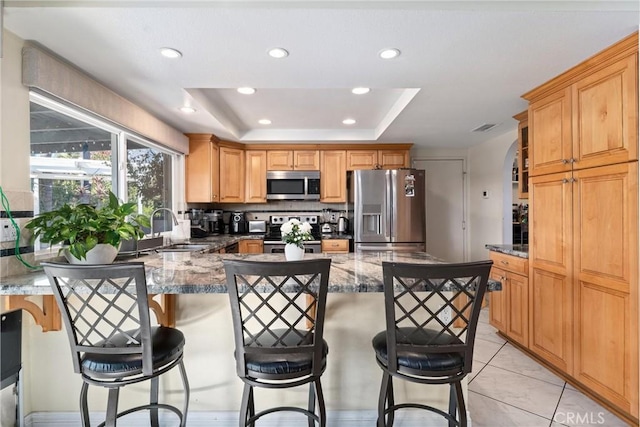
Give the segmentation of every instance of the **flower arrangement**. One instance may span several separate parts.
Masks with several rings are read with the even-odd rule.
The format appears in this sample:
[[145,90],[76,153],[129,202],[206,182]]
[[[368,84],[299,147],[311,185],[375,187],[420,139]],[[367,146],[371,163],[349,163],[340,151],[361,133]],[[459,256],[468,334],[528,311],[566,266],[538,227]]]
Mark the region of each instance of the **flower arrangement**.
[[291,219],[282,225],[280,229],[283,243],[294,244],[302,249],[305,240],[312,240],[311,230],[312,228],[308,222],[301,222],[297,219]]

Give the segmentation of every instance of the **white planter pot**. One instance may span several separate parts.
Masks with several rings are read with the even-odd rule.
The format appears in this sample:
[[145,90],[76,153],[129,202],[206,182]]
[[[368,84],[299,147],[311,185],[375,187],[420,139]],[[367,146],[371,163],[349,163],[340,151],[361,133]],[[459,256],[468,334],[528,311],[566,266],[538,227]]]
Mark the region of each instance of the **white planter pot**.
[[86,259],[80,260],[71,254],[68,249],[64,249],[64,256],[70,264],[109,264],[114,261],[118,253],[119,248],[117,248],[109,244],[99,244],[86,253]]
[[286,260],[291,261],[298,261],[303,259],[304,257],[304,248],[301,248],[294,244],[290,243],[289,243],[285,245],[285,256]]

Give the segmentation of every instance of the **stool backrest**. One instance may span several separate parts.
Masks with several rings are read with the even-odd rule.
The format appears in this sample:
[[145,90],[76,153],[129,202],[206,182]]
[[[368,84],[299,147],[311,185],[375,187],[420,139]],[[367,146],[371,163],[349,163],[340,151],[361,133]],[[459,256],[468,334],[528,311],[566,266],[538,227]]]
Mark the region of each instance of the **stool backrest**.
[[[89,265],[41,263],[50,282],[67,331],[72,353],[75,373],[81,373],[81,355],[87,352],[97,354],[142,354],[143,374],[151,375],[153,371],[150,320],[144,263],[132,263],[101,265]],[[127,339],[126,346],[116,346],[110,341],[118,334],[124,334]]]
[[[314,375],[320,375],[322,368],[323,333],[329,272],[331,259],[280,262],[224,261],[233,320],[238,376],[246,377],[245,355],[249,353],[292,355],[296,354],[311,353],[313,358],[312,369]],[[308,297],[307,304],[300,300]]]
[[[470,372],[476,330],[483,297],[485,293],[492,261],[449,264],[416,264],[383,262],[386,327],[389,371],[393,373],[398,371],[397,350],[421,353],[460,353],[464,360],[464,373]],[[409,342],[420,342],[421,345],[405,344]]]

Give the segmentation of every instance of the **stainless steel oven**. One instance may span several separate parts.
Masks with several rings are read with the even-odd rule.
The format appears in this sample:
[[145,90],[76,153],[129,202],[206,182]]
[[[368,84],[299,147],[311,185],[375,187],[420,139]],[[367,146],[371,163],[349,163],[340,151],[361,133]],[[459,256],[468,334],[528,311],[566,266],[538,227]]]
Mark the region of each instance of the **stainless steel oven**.
[[[271,241],[265,240],[263,247],[263,253],[284,253],[284,248],[286,244],[281,241]],[[321,241],[305,241],[304,244],[305,253],[321,253]]]
[[307,241],[304,242],[305,253],[321,253],[320,227],[319,227],[317,215],[309,214],[304,214],[296,216],[271,216],[270,219],[267,233],[264,240],[263,253],[284,253],[285,244],[281,239],[280,226],[290,219],[295,218],[303,222],[307,222],[311,225],[313,240]]
[[267,171],[267,200],[319,200],[320,196],[320,171]]

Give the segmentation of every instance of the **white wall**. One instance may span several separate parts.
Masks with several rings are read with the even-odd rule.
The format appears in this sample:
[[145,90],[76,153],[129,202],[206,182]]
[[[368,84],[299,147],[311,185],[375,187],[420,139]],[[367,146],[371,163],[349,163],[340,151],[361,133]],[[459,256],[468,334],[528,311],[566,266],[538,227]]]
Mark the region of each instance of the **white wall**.
[[[470,189],[469,197],[470,261],[488,259],[488,251],[484,248],[485,244],[498,243],[503,243],[502,223],[504,214],[503,208],[504,190],[503,192],[505,158],[509,149],[517,138],[517,128],[496,137],[483,144],[469,148],[468,154],[468,166]],[[483,191],[488,191],[489,197],[485,199],[481,196]]]

